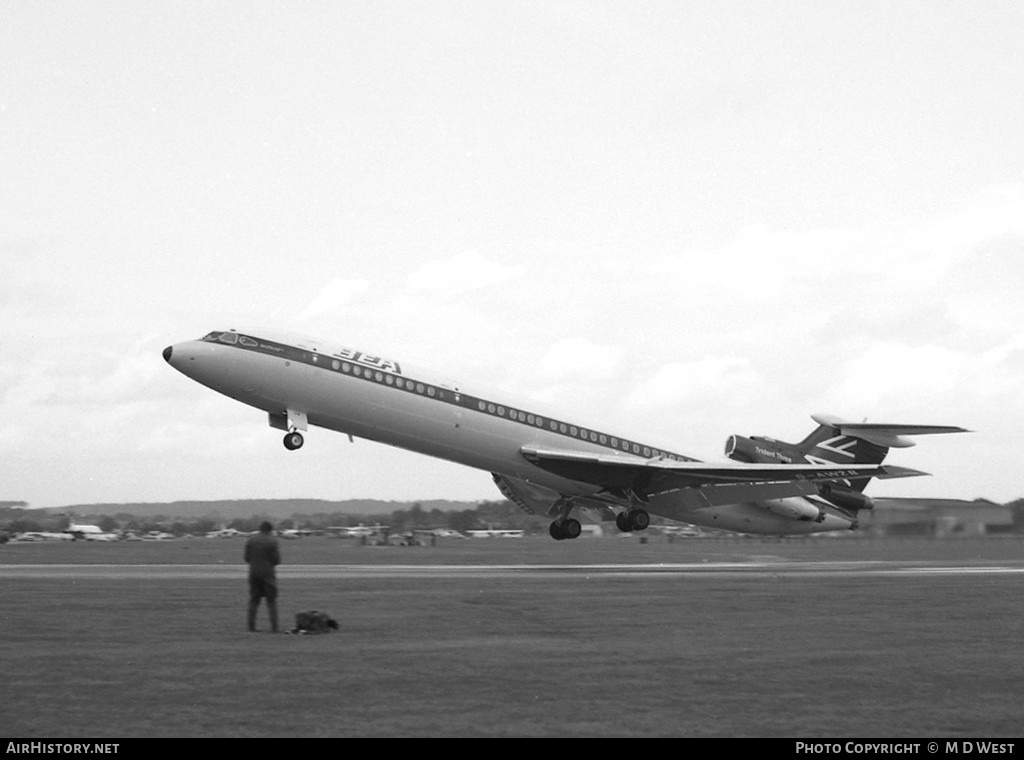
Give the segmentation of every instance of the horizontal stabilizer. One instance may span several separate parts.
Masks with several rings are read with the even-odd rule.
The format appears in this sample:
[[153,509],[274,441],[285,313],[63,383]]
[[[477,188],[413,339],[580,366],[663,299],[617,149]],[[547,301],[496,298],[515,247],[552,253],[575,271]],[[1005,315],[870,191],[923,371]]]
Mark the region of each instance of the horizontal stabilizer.
[[959,426],[861,423],[845,421],[829,415],[812,415],[812,419],[822,425],[838,429],[841,434],[865,440],[876,445],[891,448],[904,448],[914,446],[914,441],[908,436],[967,432],[971,432]]
[[931,475],[929,473],[911,468],[891,465],[884,465],[882,468],[883,472],[873,476],[880,479],[889,479],[911,477],[924,476]]

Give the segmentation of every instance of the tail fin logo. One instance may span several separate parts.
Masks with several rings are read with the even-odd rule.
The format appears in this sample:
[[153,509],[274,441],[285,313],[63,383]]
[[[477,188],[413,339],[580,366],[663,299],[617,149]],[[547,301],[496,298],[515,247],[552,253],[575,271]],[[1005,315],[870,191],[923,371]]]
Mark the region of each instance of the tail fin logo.
[[[856,459],[856,453],[854,450],[858,443],[857,439],[848,436],[840,435],[820,442],[816,445],[816,449],[824,452],[828,452],[838,457],[846,457],[852,459]],[[823,463],[829,463],[841,461],[835,458],[823,460]],[[811,456],[807,456],[809,461]]]

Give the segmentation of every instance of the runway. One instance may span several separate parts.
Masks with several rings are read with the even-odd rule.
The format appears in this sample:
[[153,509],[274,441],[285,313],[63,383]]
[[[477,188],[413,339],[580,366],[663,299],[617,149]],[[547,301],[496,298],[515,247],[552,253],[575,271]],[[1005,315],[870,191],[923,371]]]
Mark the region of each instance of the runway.
[[[1024,561],[993,564],[977,564],[919,561],[811,561],[765,560],[744,562],[559,564],[458,564],[448,565],[426,564],[403,564],[387,565],[353,564],[300,565],[279,568],[279,576],[284,579],[428,578],[546,578],[635,577],[729,577],[824,576],[863,577],[879,576],[1024,575]],[[241,565],[180,564],[0,564],[0,578],[23,579],[69,578],[90,579],[181,579],[244,578],[247,569]]]

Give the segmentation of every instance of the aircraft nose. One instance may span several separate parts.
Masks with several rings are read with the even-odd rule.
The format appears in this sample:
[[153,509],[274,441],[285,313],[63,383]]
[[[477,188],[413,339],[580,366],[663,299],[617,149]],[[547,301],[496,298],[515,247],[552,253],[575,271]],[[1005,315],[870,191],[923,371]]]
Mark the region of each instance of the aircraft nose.
[[163,350],[162,354],[165,361],[170,362],[173,346],[168,346]]

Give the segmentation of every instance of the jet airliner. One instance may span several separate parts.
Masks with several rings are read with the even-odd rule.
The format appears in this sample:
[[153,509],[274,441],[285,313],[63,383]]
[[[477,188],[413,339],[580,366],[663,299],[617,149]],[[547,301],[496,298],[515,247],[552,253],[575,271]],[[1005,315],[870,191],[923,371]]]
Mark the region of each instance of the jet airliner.
[[550,535],[557,540],[574,539],[582,533],[577,510],[593,511],[625,532],[647,529],[652,514],[678,522],[745,533],[791,535],[857,528],[858,512],[873,505],[863,491],[871,478],[896,478],[927,474],[913,469],[881,464],[890,447],[913,446],[912,435],[967,432],[955,426],[858,423],[821,415],[811,416],[819,426],[802,442],[791,444],[760,436],[731,436],[726,443],[727,462],[710,463],[541,410],[532,402],[445,380],[435,373],[373,354],[312,339],[265,333],[216,330],[200,339],[168,346],[162,355],[172,367],[207,387],[267,413],[270,427],[285,431],[284,446],[293,451],[301,448],[311,425],[391,445],[487,471],[503,495],[528,513],[541,513],[551,518]]

